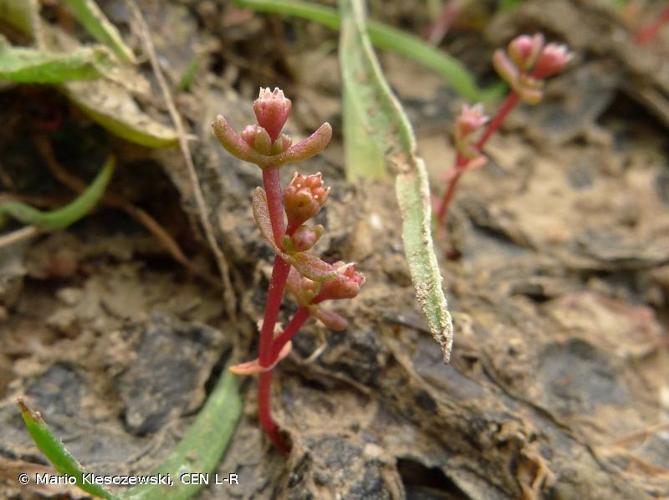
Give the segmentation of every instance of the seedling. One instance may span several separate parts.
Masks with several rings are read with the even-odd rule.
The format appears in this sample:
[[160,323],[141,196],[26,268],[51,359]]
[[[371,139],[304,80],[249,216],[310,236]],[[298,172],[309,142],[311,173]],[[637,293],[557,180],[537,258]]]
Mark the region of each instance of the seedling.
[[[482,105],[464,106],[456,121],[455,132],[456,158],[454,168],[448,173],[447,186],[437,213],[438,226],[441,227],[460,178],[464,172],[482,167],[488,161],[481,152],[488,140],[499,128],[509,114],[521,100],[529,104],[538,104],[543,98],[544,80],[561,72],[572,57],[566,46],[553,43],[545,44],[543,34],[518,36],[509,43],[506,51],[499,49],[493,54],[493,64],[497,72],[512,88],[491,121],[484,115]],[[482,129],[481,135],[477,138]]]
[[[271,414],[271,389],[272,371],[278,362],[289,354],[293,337],[310,317],[314,317],[333,330],[345,330],[347,323],[342,316],[321,306],[324,301],[354,298],[366,279],[355,270],[354,264],[324,262],[310,251],[324,232],[323,226],[305,224],[319,212],[327,200],[330,188],[323,185],[321,173],[306,176],[296,173],[287,187],[282,189],[279,172],[283,165],[308,159],[323,151],[330,141],[332,134],[331,126],[325,122],[309,137],[296,144],[282,132],[291,110],[291,102],[280,89],[260,89],[259,98],[252,104],[258,124],[249,125],[239,134],[219,115],[213,125],[214,133],[226,150],[235,157],[256,164],[262,169],[263,187],[257,187],[253,194],[253,215],[260,232],[274,250],[275,257],[260,334],[258,359],[231,367],[232,372],[241,375],[259,375],[258,390],[258,409],[261,426],[280,451],[287,452],[287,447]],[[286,286],[299,306],[285,329],[275,334],[278,316]]]

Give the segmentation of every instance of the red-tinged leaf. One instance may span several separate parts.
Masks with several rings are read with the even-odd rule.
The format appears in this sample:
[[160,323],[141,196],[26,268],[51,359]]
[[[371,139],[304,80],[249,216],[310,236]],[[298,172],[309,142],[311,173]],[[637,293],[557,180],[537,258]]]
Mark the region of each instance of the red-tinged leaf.
[[332,128],[329,123],[325,122],[313,133],[307,138],[293,145],[284,152],[274,157],[273,160],[278,164],[301,161],[308,159],[318,154],[324,150],[330,142],[332,135]]
[[277,253],[281,254],[281,251],[274,240],[272,227],[269,212],[266,194],[263,188],[259,187],[253,192],[252,204],[254,220],[264,238],[269,242]]
[[230,154],[244,161],[254,163],[262,167],[267,164],[269,157],[256,152],[228,123],[223,116],[219,115],[215,120],[212,125],[214,133],[219,141]]
[[259,362],[259,358],[229,367],[229,371],[236,375],[245,376],[257,375],[264,372],[272,370],[273,368],[291,352],[292,346],[292,342],[288,341],[282,348],[276,360],[269,367],[262,367]]
[[297,253],[297,254],[286,257],[290,264],[294,266],[297,271],[303,276],[317,282],[323,282],[333,278],[337,275],[337,271],[335,267],[325,262],[316,256],[306,253]]
[[310,309],[311,314],[324,324],[328,328],[334,331],[342,331],[346,329],[348,325],[347,320],[336,312],[316,306]]

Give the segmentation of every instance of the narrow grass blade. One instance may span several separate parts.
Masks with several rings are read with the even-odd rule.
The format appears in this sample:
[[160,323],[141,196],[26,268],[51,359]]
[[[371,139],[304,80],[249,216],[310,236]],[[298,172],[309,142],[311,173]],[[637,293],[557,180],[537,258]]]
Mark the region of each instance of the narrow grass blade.
[[77,486],[86,492],[97,497],[108,499],[114,498],[111,493],[98,485],[90,484],[83,480],[86,472],[76,460],[64,446],[62,442],[53,434],[39,413],[29,408],[27,404],[22,400],[18,400],[18,404],[20,408],[23,420],[28,431],[39,449],[54,466],[59,473],[75,478]]
[[223,456],[242,413],[242,401],[239,392],[239,378],[225,369],[212,393],[182,440],[163,463],[155,472],[169,476],[172,485],[141,485],[114,495],[98,485],[89,484],[83,480],[85,471],[57,437],[53,434],[38,412],[31,410],[23,400],[18,401],[26,427],[38,447],[59,472],[74,477],[77,485],[86,492],[98,497],[117,500],[185,500],[196,494],[205,485],[201,484],[186,484],[178,479],[183,474],[213,472]]
[[192,426],[181,441],[163,464],[157,469],[156,473],[169,474],[173,481],[173,486],[145,485],[134,487],[118,497],[124,500],[181,500],[190,498],[203,488],[203,484],[189,484],[179,481],[179,475],[186,473],[210,473],[214,471],[224,455],[242,412],[242,401],[239,391],[239,378],[231,373],[226,368],[219,381]]
[[[419,38],[379,22],[369,21],[367,25],[370,39],[373,44],[381,49],[392,51],[413,60],[438,73],[445,78],[449,85],[465,99],[475,102],[493,99],[497,96],[498,91],[481,90],[477,85],[474,78],[464,65],[456,59],[441,51],[430,46]],[[235,0],[236,5],[257,11],[304,18],[321,24],[331,29],[340,29],[340,18],[336,10],[328,7],[308,3],[295,0]]]
[[111,53],[105,47],[90,47],[82,48],[66,53],[45,51],[36,49],[10,46],[5,39],[0,38],[0,80],[7,80],[12,82],[23,83],[56,84],[74,80],[91,80],[101,78],[113,65]]
[[33,36],[37,28],[34,24],[39,15],[38,11],[39,9],[37,0],[0,0],[0,19],[22,32],[29,35]]
[[121,60],[133,64],[137,63],[135,57],[132,51],[123,41],[118,31],[114,25],[110,23],[98,6],[93,0],[66,0],[67,4],[76,18],[96,40],[106,45],[114,51]]
[[64,229],[85,216],[94,208],[104,193],[114,171],[114,160],[110,157],[92,183],[71,203],[59,209],[47,212],[39,210],[20,202],[7,202],[0,205],[0,216],[8,215],[25,224],[30,224],[43,229],[52,230]]
[[[340,39],[340,54],[347,98],[363,96],[365,100],[355,104],[356,109],[364,111],[354,116],[362,122],[353,126],[345,126],[345,132],[353,130],[357,133],[365,133],[353,143],[361,141],[372,142],[379,145],[379,161],[383,161],[388,172],[396,176],[396,191],[403,223],[402,228],[405,254],[408,262],[418,302],[426,318],[429,329],[441,347],[445,361],[449,360],[453,337],[452,323],[442,288],[442,280],[432,243],[430,194],[426,170],[423,160],[417,156],[415,138],[411,126],[398,101],[392,93],[383,75],[366,32],[363,0],[340,0],[340,11],[343,20]],[[359,158],[363,161],[370,151],[365,151]],[[349,147],[350,137],[345,136],[345,147]],[[356,168],[352,175],[359,175],[361,170]],[[356,88],[355,93],[347,90],[351,86]]]

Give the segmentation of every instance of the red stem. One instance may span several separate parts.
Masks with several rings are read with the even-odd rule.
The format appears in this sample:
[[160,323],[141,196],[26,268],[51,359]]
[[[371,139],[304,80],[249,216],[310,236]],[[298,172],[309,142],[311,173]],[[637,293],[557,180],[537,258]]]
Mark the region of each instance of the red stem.
[[634,39],[635,43],[641,45],[649,42],[654,39],[657,34],[664,25],[669,22],[669,6],[666,6],[655,21],[649,25],[641,29],[635,34]]
[[[474,146],[477,151],[481,150],[489,139],[499,128],[508,115],[518,103],[519,97],[513,90],[505,99],[494,117],[489,123],[481,137]],[[456,158],[455,173],[452,175],[437,212],[438,227],[441,227],[445,219],[446,213],[455,192],[459,179],[466,169],[467,159],[458,154]]]
[[501,125],[513,108],[517,105],[519,98],[516,92],[512,91],[505,99],[493,119],[489,123],[479,141],[475,144],[475,148],[480,151],[494,132],[498,130]]
[[300,305],[295,314],[282,333],[274,339],[271,352],[271,362],[274,363],[278,357],[282,349],[298,332],[311,315],[308,308]]
[[[263,368],[271,365],[272,344],[274,335],[274,329],[278,316],[290,268],[290,264],[277,255],[275,257],[260,336],[259,351],[259,363]],[[263,170],[263,183],[267,198],[269,215],[275,240],[280,247],[285,230],[285,226],[283,200],[278,167],[270,167]],[[271,385],[272,373],[270,369],[260,375],[258,386],[258,395],[259,417],[261,425],[271,440],[279,450],[286,452],[286,447],[279,433],[278,427],[271,416]]]
[[285,232],[286,225],[284,217],[283,195],[280,180],[279,167],[268,167],[263,169],[263,184],[267,199],[268,205],[268,209],[274,237],[276,243],[281,249],[282,245],[282,239]]

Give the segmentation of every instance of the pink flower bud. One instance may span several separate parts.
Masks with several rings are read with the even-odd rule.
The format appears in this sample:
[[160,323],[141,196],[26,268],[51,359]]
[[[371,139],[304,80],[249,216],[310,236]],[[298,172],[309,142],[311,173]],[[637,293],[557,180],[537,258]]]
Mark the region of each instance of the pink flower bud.
[[287,289],[290,294],[294,296],[299,305],[306,306],[311,304],[311,302],[318,293],[320,288],[320,284],[308,278],[301,276],[299,272],[294,268],[290,268],[287,284]]
[[242,139],[257,152],[266,155],[271,154],[271,141],[269,135],[265,129],[257,125],[249,125],[241,132]]
[[321,225],[310,226],[300,225],[292,236],[284,235],[284,248],[287,253],[296,252],[303,252],[312,248],[320,238],[324,232],[324,227]]
[[355,264],[346,264],[342,262],[338,262],[333,265],[337,270],[337,275],[333,278],[324,282],[318,294],[312,301],[313,304],[317,304],[325,300],[349,299],[357,296],[361,287],[365,282],[364,276],[355,270]]
[[285,97],[281,89],[276,88],[272,91],[268,88],[261,88],[258,99],[254,102],[253,107],[258,124],[268,132],[272,143],[277,140],[288,118],[291,108],[291,101]]
[[331,188],[323,186],[322,177],[320,173],[314,175],[304,176],[296,172],[291,181],[284,191],[284,203],[289,225],[294,227],[300,225],[317,214],[325,202]]
[[535,78],[546,78],[560,73],[573,56],[566,45],[550,43],[541,52],[533,69],[532,74]]
[[528,71],[533,67],[544,46],[544,37],[540,34],[536,34],[532,36],[526,35],[521,35],[513,39],[509,44],[507,50],[509,56],[518,69],[522,71]]
[[471,106],[465,104],[463,105],[460,113],[456,120],[456,133],[462,138],[476,132],[484,125],[488,122],[489,118],[484,112],[482,103]]

